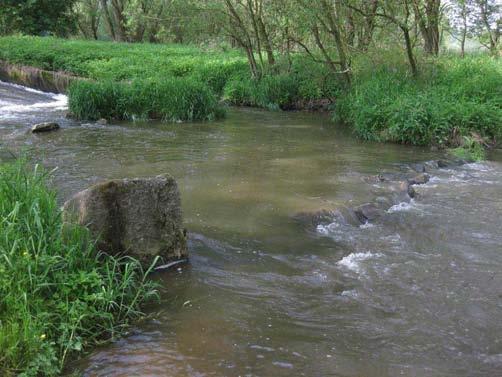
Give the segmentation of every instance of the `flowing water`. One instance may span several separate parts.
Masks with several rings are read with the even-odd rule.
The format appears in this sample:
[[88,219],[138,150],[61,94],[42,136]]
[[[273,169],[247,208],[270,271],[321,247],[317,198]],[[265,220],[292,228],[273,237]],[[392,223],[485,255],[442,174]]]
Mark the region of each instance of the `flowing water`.
[[[177,178],[182,195],[185,224],[189,231],[191,263],[175,271],[156,274],[163,287],[162,302],[146,309],[150,316],[133,327],[129,334],[116,342],[95,350],[72,366],[87,376],[502,376],[502,155],[494,151],[489,162],[430,170],[431,182],[416,188],[418,196],[410,202],[396,203],[377,220],[358,226],[332,219],[321,223],[299,221],[297,214],[360,204],[374,200],[382,188],[364,178],[379,173],[408,171],[409,164],[441,157],[424,149],[396,145],[365,143],[353,138],[347,129],[332,124],[327,116],[301,113],[280,113],[245,109],[231,110],[224,121],[201,124],[126,123],[114,125],[82,124],[65,118],[66,97],[41,93],[0,83],[0,131],[2,155],[24,151],[50,168],[57,167],[54,180],[62,200],[93,183],[110,178],[137,177],[170,173]],[[55,120],[63,126],[58,132],[36,135],[26,132],[32,123]]]

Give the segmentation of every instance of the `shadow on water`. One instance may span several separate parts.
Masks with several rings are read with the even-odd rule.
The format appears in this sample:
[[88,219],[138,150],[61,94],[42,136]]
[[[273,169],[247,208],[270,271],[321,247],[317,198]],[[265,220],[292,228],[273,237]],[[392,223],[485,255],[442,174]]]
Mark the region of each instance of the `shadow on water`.
[[[346,225],[335,220],[309,229],[294,219],[294,214],[360,204],[372,200],[378,187],[365,182],[366,176],[382,172],[399,172],[405,164],[439,157],[423,149],[396,145],[364,143],[354,139],[348,129],[331,124],[328,117],[316,114],[267,112],[250,109],[230,110],[227,119],[217,123],[193,124],[126,123],[115,125],[81,124],[65,119],[64,98],[0,84],[0,135],[3,145],[13,150],[27,149],[30,155],[50,167],[59,167],[54,180],[62,200],[97,181],[112,178],[136,177],[170,173],[177,178],[182,194],[186,226],[190,231],[191,264],[169,273],[156,274],[164,290],[162,302],[147,309],[149,316],[117,342],[96,350],[73,366],[88,376],[291,376],[494,376],[502,369],[502,263],[500,223],[502,211],[502,157],[494,151],[491,162],[431,171],[431,182],[417,188],[418,195],[413,201],[391,207],[383,217],[363,226]],[[33,135],[25,132],[33,122],[55,120],[63,124],[60,131],[44,135]]]

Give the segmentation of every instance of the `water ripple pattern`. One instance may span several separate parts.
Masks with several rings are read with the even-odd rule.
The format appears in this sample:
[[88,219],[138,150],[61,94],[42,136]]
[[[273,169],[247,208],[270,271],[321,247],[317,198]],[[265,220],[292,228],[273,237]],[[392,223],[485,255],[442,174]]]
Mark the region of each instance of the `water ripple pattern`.
[[[462,377],[499,375],[502,368],[502,155],[496,151],[492,161],[432,171],[429,183],[416,187],[417,195],[412,202],[397,204],[377,219],[357,226],[324,217],[323,223],[297,222],[296,214],[326,210],[372,202],[383,188],[365,182],[366,177],[382,172],[398,174],[409,164],[441,158],[440,153],[406,146],[360,143],[344,127],[333,125],[327,115],[269,112],[248,109],[230,110],[226,120],[202,124],[114,123],[107,125],[72,121],[65,117],[65,98],[0,83],[0,147],[18,153],[22,151],[50,168],[58,167],[54,179],[61,201],[89,185],[104,179],[145,176],[169,173],[175,176],[181,189],[185,221],[190,233],[191,264],[173,272],[155,276],[162,284],[162,302],[147,308],[148,318],[136,324],[124,338],[95,350],[69,367],[87,376],[238,376],[441,376]],[[36,136],[27,132],[34,122],[57,121],[63,126],[59,131]]]

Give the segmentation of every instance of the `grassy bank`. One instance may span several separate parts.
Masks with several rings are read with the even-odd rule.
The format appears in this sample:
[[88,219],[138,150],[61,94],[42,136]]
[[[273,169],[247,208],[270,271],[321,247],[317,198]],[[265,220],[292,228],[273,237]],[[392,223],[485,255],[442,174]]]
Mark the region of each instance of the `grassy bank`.
[[97,119],[101,117],[121,119],[146,118],[161,118],[167,121],[211,120],[222,115],[222,108],[217,104],[221,99],[230,104],[255,106],[273,109],[290,109],[300,107],[315,107],[318,101],[335,98],[339,90],[338,78],[330,74],[327,68],[301,56],[294,57],[291,61],[279,61],[277,67],[260,81],[251,79],[246,59],[237,49],[224,52],[207,51],[194,47],[175,45],[133,44],[31,37],[0,37],[0,59],[11,63],[30,66],[52,71],[64,71],[92,80],[85,83],[74,83],[69,91],[70,110],[81,119]]
[[337,102],[335,117],[352,125],[357,135],[366,140],[387,141],[419,145],[432,145],[449,147],[468,146],[473,139],[486,139],[495,140],[502,137],[502,61],[488,56],[475,56],[462,59],[458,57],[443,57],[427,64],[423,63],[423,69],[418,78],[410,77],[405,65],[381,65],[374,69],[365,68],[358,73],[350,90],[342,94]]
[[386,141],[419,145],[435,145],[439,147],[469,147],[474,141],[499,139],[502,135],[502,61],[487,55],[472,56],[464,58],[444,55],[440,58],[418,57],[420,72],[418,77],[411,77],[401,51],[375,51],[353,56],[353,84],[349,89],[340,84],[340,78],[326,67],[301,54],[279,58],[276,65],[259,80],[251,78],[245,57],[237,50],[222,52],[178,45],[132,44],[30,37],[2,37],[0,41],[0,60],[52,70],[63,70],[92,80],[74,83],[69,90],[70,110],[80,119],[114,118],[119,119],[152,118],[174,121],[211,120],[223,115],[220,99],[230,104],[262,107],[267,109],[330,108],[336,103],[335,118],[352,125],[357,135],[366,140]]
[[0,375],[9,377],[23,373],[27,376],[51,376],[59,374],[65,362],[72,356],[120,333],[130,320],[140,316],[140,305],[156,295],[153,284],[145,280],[146,275],[136,261],[128,258],[118,259],[97,253],[88,237],[86,230],[78,227],[63,226],[61,212],[57,204],[55,192],[47,187],[47,175],[38,168],[30,169],[25,162],[19,161],[13,164],[0,166]]
[[12,63],[31,66],[52,71],[65,71],[92,80],[86,84],[76,83],[69,89],[70,110],[83,119],[96,119],[100,117],[123,119],[128,119],[149,117],[162,118],[167,121],[211,120],[222,115],[222,109],[218,105],[218,101],[228,80],[235,75],[241,75],[248,71],[246,61],[239,53],[234,51],[225,53],[209,52],[193,47],[174,45],[132,44],[31,37],[1,37],[0,42],[0,59]]

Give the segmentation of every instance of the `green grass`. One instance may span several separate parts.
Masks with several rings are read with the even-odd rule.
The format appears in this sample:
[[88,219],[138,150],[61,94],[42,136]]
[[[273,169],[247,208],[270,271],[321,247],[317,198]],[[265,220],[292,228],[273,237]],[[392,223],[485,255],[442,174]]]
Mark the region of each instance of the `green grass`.
[[494,140],[501,139],[502,132],[502,60],[485,55],[470,56],[463,59],[453,56],[444,56],[432,59],[419,56],[420,76],[416,78],[410,76],[408,67],[401,52],[381,50],[353,56],[354,75],[353,84],[349,90],[341,84],[339,77],[322,64],[316,63],[303,54],[293,54],[289,60],[279,54],[274,68],[266,67],[262,78],[258,80],[251,77],[245,57],[237,50],[222,52],[204,50],[193,46],[119,43],[32,37],[1,37],[0,42],[0,60],[54,70],[63,70],[92,80],[72,84],[69,93],[70,111],[81,119],[113,118],[118,119],[154,118],[172,122],[211,120],[225,115],[220,100],[232,105],[279,109],[316,108],[316,104],[336,103],[335,118],[350,124],[358,136],[367,140],[386,141],[418,145],[435,145],[441,147],[458,147],[464,136],[476,135]]
[[49,376],[58,375],[67,359],[90,347],[119,335],[131,320],[141,315],[140,306],[146,301],[156,296],[155,285],[146,279],[147,271],[143,271],[139,263],[131,258],[115,258],[97,252],[85,229],[63,223],[55,192],[48,187],[47,174],[38,167],[30,169],[24,160],[0,166],[0,376]]
[[163,81],[149,80],[139,80],[128,83],[106,81],[102,82],[90,82],[82,81],[73,83],[70,87],[69,106],[72,112],[77,118],[96,120],[102,118],[127,119],[162,119],[169,122],[212,120],[222,116],[222,110],[210,89],[202,83],[191,78],[170,78]]
[[309,105],[315,105],[316,101],[327,100],[334,102],[342,90],[342,85],[338,77],[332,74],[326,66],[314,62],[306,56],[299,54],[293,57],[290,65],[283,59],[279,59],[278,63],[273,72],[266,72],[260,80],[253,79],[248,74],[234,75],[228,82],[224,88],[224,99],[231,105],[260,107],[273,110],[280,109],[284,110],[309,108]]
[[263,79],[255,80],[251,78],[246,59],[237,49],[225,52],[207,51],[193,46],[115,43],[98,41],[69,40],[47,37],[26,37],[13,36],[0,38],[0,59],[13,63],[31,66],[53,71],[65,71],[91,80],[73,85],[69,91],[70,111],[80,119],[116,118],[121,119],[150,118],[161,118],[168,121],[210,120],[224,115],[218,101],[223,98],[227,104],[253,106],[271,109],[289,109],[327,98],[334,99],[340,89],[339,81],[324,65],[320,65],[301,55],[293,56],[291,64],[284,58],[280,59],[273,72],[265,72]]
[[[133,119],[137,117],[152,117],[172,121],[210,120],[223,115],[222,108],[218,105],[218,101],[228,80],[235,75],[248,75],[247,61],[237,51],[221,53],[205,51],[195,47],[175,45],[134,44],[33,37],[0,37],[0,59],[13,63],[31,66],[53,71],[65,71],[83,77],[91,79],[88,83],[71,87],[69,91],[70,111],[82,119],[96,119],[98,112],[100,117],[124,119]],[[99,101],[87,100],[86,95],[95,99],[99,96],[107,97]],[[132,82],[131,88],[126,87]]]
[[405,67],[380,65],[376,70],[365,69],[358,75],[350,91],[342,95],[337,102],[336,117],[351,124],[358,135],[366,140],[387,141],[419,145],[431,145],[455,147],[461,145],[463,136],[470,136],[474,133],[490,139],[499,139],[502,135],[502,61],[487,56],[475,56],[462,59],[455,57],[442,57],[425,68],[418,78],[410,77]]
[[471,137],[465,136],[463,138],[462,145],[458,147],[450,149],[450,153],[454,156],[463,160],[470,162],[477,162],[482,161],[486,159],[486,151],[484,147],[482,142]]

